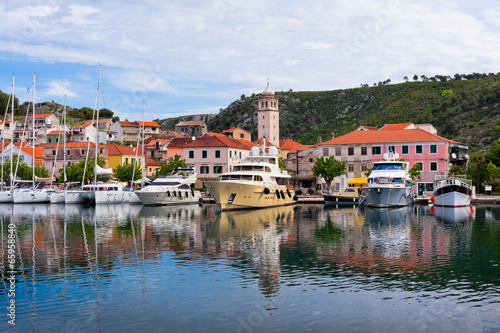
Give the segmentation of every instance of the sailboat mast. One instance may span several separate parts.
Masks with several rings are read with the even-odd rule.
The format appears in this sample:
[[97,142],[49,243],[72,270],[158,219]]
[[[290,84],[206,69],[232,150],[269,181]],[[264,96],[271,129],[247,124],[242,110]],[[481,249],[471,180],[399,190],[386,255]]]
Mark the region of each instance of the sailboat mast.
[[94,184],[97,184],[97,170],[98,162],[97,164],[99,154],[98,153],[98,145],[99,139],[98,141],[99,135],[98,137],[99,127],[98,123],[99,121],[99,106],[100,94],[101,74],[101,69],[102,65],[100,63],[99,66],[99,75],[98,79],[97,96],[97,102],[96,123],[96,131],[95,150],[95,154],[94,159],[95,157],[94,176]]
[[10,188],[12,191],[13,187],[13,157],[13,147],[14,147],[13,143],[14,119],[14,104],[15,96],[14,92],[15,80],[15,75],[17,75],[13,73],[12,86],[12,100],[11,109],[12,113],[10,127],[10,135],[11,139],[10,143],[11,147],[10,152],[10,172],[9,176],[10,182]]
[[33,191],[35,188],[35,116],[36,112],[35,107],[35,78],[36,72],[34,72],[33,75],[33,106],[32,127],[32,133],[33,137],[32,150],[33,159],[32,168],[32,185]]
[[66,191],[66,183],[67,179],[66,174],[66,94],[64,94],[64,99],[63,118],[64,118],[63,125],[63,181],[64,191]]
[[145,129],[144,117],[145,111],[145,100],[143,100],[143,104],[142,121],[142,135],[141,139],[142,141],[141,158],[142,156],[141,171],[142,177],[141,184],[141,188],[144,188],[145,176],[145,162],[144,145],[144,141],[145,137],[144,133]]

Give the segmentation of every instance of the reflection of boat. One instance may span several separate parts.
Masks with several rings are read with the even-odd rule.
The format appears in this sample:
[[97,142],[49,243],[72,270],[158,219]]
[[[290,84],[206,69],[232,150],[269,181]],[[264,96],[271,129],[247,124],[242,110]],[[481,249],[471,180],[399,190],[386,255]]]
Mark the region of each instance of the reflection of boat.
[[434,181],[434,190],[432,202],[435,206],[454,207],[462,207],[470,205],[470,197],[472,194],[472,181],[467,179],[462,175],[453,175],[455,176],[444,178],[439,178]]
[[171,175],[165,176],[161,176],[153,181],[151,185],[147,186],[136,193],[144,205],[161,205],[197,203],[201,201],[201,192],[193,190],[189,187],[197,181],[197,175],[194,169],[190,168],[182,169],[180,168],[175,170]]
[[354,204],[358,203],[360,198],[359,193],[357,188],[346,188],[344,192],[340,193],[327,194],[323,194],[324,199],[326,204]]
[[261,208],[294,204],[297,199],[292,188],[285,185],[291,177],[285,170],[281,170],[278,163],[279,155],[276,147],[273,146],[269,147],[269,154],[265,155],[266,147],[261,148],[257,147],[251,148],[250,156],[246,157],[242,162],[233,167],[233,171],[222,174],[220,180],[206,183],[207,188],[215,200],[222,210]]
[[409,174],[409,162],[397,161],[399,154],[384,154],[384,161],[379,161],[374,163],[372,171],[370,174],[367,187],[364,189],[366,205],[370,207],[398,207],[410,205],[414,202],[414,196],[411,184],[411,178]]
[[469,206],[455,207],[450,207],[434,206],[431,210],[436,218],[436,219],[441,220],[447,222],[461,222],[465,221],[469,218],[471,214],[471,210]]
[[271,229],[275,230],[277,225],[284,223],[293,222],[294,210],[293,206],[281,206],[255,210],[221,211],[218,217],[217,227],[212,229],[214,237],[214,233],[223,238],[232,237],[249,236],[257,234],[261,234],[270,227]]
[[406,207],[401,207],[388,209],[372,208],[367,207],[360,210],[364,215],[365,217],[365,222],[378,224],[397,223],[408,222],[411,218],[413,211],[412,207],[404,206]]

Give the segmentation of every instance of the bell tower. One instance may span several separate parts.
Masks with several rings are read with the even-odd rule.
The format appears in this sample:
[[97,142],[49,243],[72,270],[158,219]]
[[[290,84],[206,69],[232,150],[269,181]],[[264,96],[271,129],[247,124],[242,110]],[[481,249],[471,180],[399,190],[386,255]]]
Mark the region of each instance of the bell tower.
[[268,80],[266,89],[262,92],[262,96],[258,100],[258,140],[265,137],[267,141],[279,147],[279,102],[275,95],[274,91],[270,89],[269,80]]

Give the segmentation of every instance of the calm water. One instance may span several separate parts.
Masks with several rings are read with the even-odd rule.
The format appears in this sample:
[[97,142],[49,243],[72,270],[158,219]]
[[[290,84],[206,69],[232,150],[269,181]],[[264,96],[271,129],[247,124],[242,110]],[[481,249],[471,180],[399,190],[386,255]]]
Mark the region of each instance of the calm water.
[[[2,289],[0,297],[4,314],[0,319],[0,332],[12,331],[7,307],[11,299],[15,300],[15,330],[21,332],[311,332],[500,332],[500,206],[477,206],[470,210],[442,211],[420,206],[399,210],[338,209],[333,206],[307,205],[230,213],[218,213],[214,206],[146,207],[135,205],[89,207],[48,205],[2,205],[0,209],[2,213]],[[15,249],[15,284],[11,286],[8,257],[9,238]],[[9,297],[10,287],[15,289],[15,297]]]

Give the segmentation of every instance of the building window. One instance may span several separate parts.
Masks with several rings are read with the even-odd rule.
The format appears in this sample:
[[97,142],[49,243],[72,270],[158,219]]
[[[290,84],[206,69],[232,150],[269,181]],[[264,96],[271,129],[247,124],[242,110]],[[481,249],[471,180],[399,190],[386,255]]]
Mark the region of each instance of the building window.
[[323,148],[323,156],[329,156],[329,148]]
[[416,145],[416,154],[421,154],[423,153],[423,149],[422,145]]
[[311,159],[310,157],[309,162],[312,163],[313,161],[312,157]]
[[240,133],[240,139],[244,139],[244,133]]
[[339,156],[343,155],[341,153],[341,147],[336,147],[335,150],[335,156]]
[[239,153],[239,159],[241,159],[241,150]]
[[189,153],[189,158],[192,159],[194,158],[194,151],[190,150]]
[[394,153],[392,154],[396,153],[396,147],[394,146],[388,146],[388,153]]
[[152,173],[152,167],[149,167],[149,173]]
[[207,158],[208,156],[208,154],[206,150],[203,150],[202,153],[202,158]]
[[437,154],[437,145],[433,144],[434,145],[430,145],[430,153],[433,154]]
[[200,166],[200,173],[203,174],[208,174],[209,172],[209,166]]
[[437,171],[438,169],[438,163],[436,162],[430,162],[430,171]]
[[56,154],[56,150],[52,150],[52,155],[55,156]]
[[220,158],[220,150],[215,150],[215,158]]
[[416,162],[415,165],[418,164],[420,165],[420,170],[423,171],[424,170],[423,165],[423,163],[421,162]]
[[349,164],[348,167],[348,172],[354,172],[354,164]]
[[409,147],[407,145],[403,145],[402,148],[402,154],[409,154]]
[[367,170],[367,165],[366,164],[362,164],[361,166],[361,170],[362,172],[366,172]]
[[128,158],[125,158],[125,164],[128,164]]
[[354,154],[354,147],[348,147],[348,154],[349,156],[353,156]]
[[70,156],[71,154],[71,150],[68,149],[67,152],[67,156]]
[[372,149],[372,155],[381,155],[381,147],[379,146],[373,146]]
[[222,173],[222,166],[218,165],[215,165],[213,168],[213,170],[214,174],[218,174]]
[[367,155],[367,147],[361,147],[361,155]]
[[83,149],[81,149],[81,155],[85,155],[85,150]]

